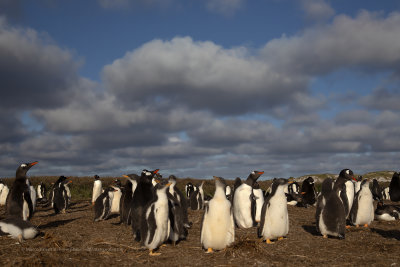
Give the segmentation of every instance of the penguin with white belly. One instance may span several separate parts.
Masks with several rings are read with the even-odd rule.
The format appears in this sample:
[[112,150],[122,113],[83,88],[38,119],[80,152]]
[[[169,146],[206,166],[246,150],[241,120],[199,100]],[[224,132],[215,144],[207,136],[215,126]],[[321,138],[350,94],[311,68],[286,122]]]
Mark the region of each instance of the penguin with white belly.
[[355,184],[354,182],[355,186],[355,194],[359,191],[361,187],[361,183],[363,179],[363,178],[362,176],[358,176],[356,179]]
[[94,205],[97,198],[102,192],[102,183],[99,176],[97,175],[94,176],[94,181],[92,193],[92,205]]
[[246,229],[252,227],[256,225],[255,218],[255,200],[253,192],[253,186],[257,179],[265,172],[261,171],[252,171],[249,175],[245,182],[240,185],[235,189],[233,199],[233,205],[234,217],[236,225],[240,228]]
[[351,180],[357,181],[354,177],[353,171],[349,169],[343,169],[339,174],[338,178],[336,179],[335,184],[338,183],[343,183],[345,184],[345,188],[344,192],[343,189],[340,194],[342,194],[340,196],[344,205],[345,210],[346,214],[346,220],[348,217],[353,204],[354,198],[355,192],[354,194],[355,189],[354,184]]
[[207,250],[207,253],[211,253],[215,250],[221,250],[232,244],[235,238],[235,233],[232,207],[230,201],[226,199],[225,191],[226,185],[223,178],[214,176],[216,189],[213,197],[205,208],[205,211],[203,217],[201,229],[201,244],[203,248]]
[[258,182],[255,182],[253,186],[253,192],[255,199],[256,206],[255,207],[256,211],[255,212],[255,222],[258,223],[260,222],[261,218],[261,212],[264,202],[264,194],[261,188],[260,187]]
[[12,238],[17,239],[20,243],[24,240],[31,239],[35,238],[39,232],[29,221],[22,220],[21,218],[15,217],[10,217],[0,221],[0,235],[10,235]]
[[191,192],[190,197],[190,206],[192,210],[198,210],[203,209],[204,205],[204,194],[203,189],[204,181],[198,186],[194,185],[194,191]]
[[114,187],[112,188],[116,189],[113,191],[113,196],[111,208],[111,213],[114,214],[119,214],[120,212],[120,204],[122,193],[121,187],[121,183],[119,180],[115,180],[114,183]]
[[39,204],[43,204],[47,203],[47,196],[46,198],[47,192],[46,187],[44,183],[43,182],[39,182],[41,183],[37,186],[37,197],[38,195],[37,201]]
[[100,194],[97,198],[95,202],[94,208],[95,214],[94,220],[95,222],[107,219],[111,213],[112,202],[113,200],[114,195],[114,191],[116,191],[116,187],[109,187],[104,190],[104,192]]
[[24,220],[28,220],[32,217],[33,213],[33,206],[31,196],[31,192],[30,188],[27,183],[27,179],[26,174],[29,169],[33,166],[37,164],[37,161],[30,163],[24,163],[20,165],[17,169],[16,174],[16,178],[9,193],[7,197],[6,206],[6,211],[7,215],[11,216],[15,216]]
[[288,233],[289,229],[289,220],[287,206],[287,200],[285,195],[284,190],[288,183],[288,179],[280,178],[273,182],[271,190],[271,194],[266,198],[262,209],[260,226],[258,229],[258,236],[263,238],[269,244],[273,243],[271,240],[277,239],[280,240],[284,238]]
[[164,182],[160,182],[154,187],[153,191],[154,191],[152,200],[144,207],[143,211],[143,216],[141,222],[140,232],[141,240],[142,244],[148,248],[151,256],[156,256],[161,254],[153,251],[157,249],[168,239],[170,227],[169,222],[169,204],[167,194],[167,190],[170,185],[170,183],[165,184]]
[[9,189],[7,185],[5,184],[4,184],[0,194],[0,206],[2,206],[6,205],[6,203],[7,197],[9,193]]
[[300,187],[298,183],[294,181],[291,182],[293,183],[288,183],[284,190],[287,200],[287,204],[290,205],[294,206],[300,203],[301,203]]
[[346,192],[345,180],[340,180],[335,182],[333,188],[331,187],[332,181],[330,181],[330,177],[324,180],[322,187],[322,193],[319,198],[319,202],[317,206],[316,219],[317,228],[324,238],[328,238],[328,234],[330,236],[338,237],[340,239],[345,239],[346,220],[346,216],[345,205],[342,201],[340,196],[342,192]]
[[186,196],[189,200],[190,198],[191,191],[192,192],[194,191],[194,187],[192,183],[190,182],[188,182],[185,186],[185,190]]
[[392,205],[386,205],[381,201],[380,200],[377,204],[377,207],[374,213],[375,213],[374,219],[381,221],[390,221],[399,220],[400,216],[400,208]]
[[360,190],[358,192],[355,197],[352,208],[350,214],[350,220],[352,224],[357,226],[362,225],[366,228],[374,219],[374,213],[373,196],[371,191],[369,187],[369,181],[365,179],[362,181]]
[[171,232],[172,235],[175,235],[175,238],[171,239],[172,243],[186,238],[188,233],[187,229],[191,227],[192,222],[189,222],[187,210],[188,208],[188,204],[186,199],[183,194],[176,185],[177,181],[176,177],[174,175],[170,175],[168,180],[171,185],[169,186],[168,193],[169,199],[171,199],[170,204],[170,217],[172,217],[172,221],[175,223],[171,223]]
[[383,188],[381,192],[382,196],[382,200],[390,200],[389,189],[389,187],[384,187],[386,188]]

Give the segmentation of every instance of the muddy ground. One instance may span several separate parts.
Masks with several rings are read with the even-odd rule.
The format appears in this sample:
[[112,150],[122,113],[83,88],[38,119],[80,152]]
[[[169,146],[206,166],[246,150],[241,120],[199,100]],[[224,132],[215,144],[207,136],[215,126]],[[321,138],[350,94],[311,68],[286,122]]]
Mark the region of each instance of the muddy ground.
[[[234,245],[225,250],[211,254],[206,254],[202,249],[200,243],[200,223],[203,211],[189,211],[189,218],[193,223],[186,241],[182,241],[174,247],[170,244],[160,248],[161,256],[149,256],[147,250],[140,248],[139,244],[133,241],[130,227],[122,225],[115,225],[120,219],[116,216],[102,222],[93,222],[93,210],[88,200],[72,201],[69,213],[55,215],[50,208],[39,207],[31,220],[44,234],[32,240],[28,240],[20,244],[15,240],[5,236],[0,237],[0,262],[2,266],[34,265],[97,266],[116,265],[191,266],[196,265],[207,266],[228,265],[235,266],[258,265],[281,266],[396,266],[400,265],[400,221],[390,222],[382,222],[374,221],[369,228],[354,228],[347,230],[345,241],[331,238],[325,240],[315,232],[314,207],[308,209],[289,206],[290,229],[287,238],[272,244],[261,243],[256,234],[256,228],[246,229],[236,229],[236,237]],[[4,217],[4,207],[0,207],[0,217]]]

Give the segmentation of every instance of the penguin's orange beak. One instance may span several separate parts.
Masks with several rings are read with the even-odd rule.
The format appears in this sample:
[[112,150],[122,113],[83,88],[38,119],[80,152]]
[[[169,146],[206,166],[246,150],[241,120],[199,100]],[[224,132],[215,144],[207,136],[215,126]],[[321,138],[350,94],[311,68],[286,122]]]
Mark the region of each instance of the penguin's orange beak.
[[301,192],[302,195],[306,194],[306,192]]
[[352,179],[357,182],[357,179],[353,176],[352,175]]
[[127,175],[122,175],[122,177],[129,178],[131,178]]
[[173,183],[167,183],[165,186],[167,187],[171,185]]
[[36,162],[29,163],[29,167],[31,167],[37,164],[38,162],[39,161],[34,161]]
[[153,173],[156,174],[159,172],[159,169],[156,169],[156,171],[155,169]]
[[70,181],[69,179],[68,183],[72,183],[71,179]]
[[264,171],[260,171],[259,173],[260,175],[264,174]]

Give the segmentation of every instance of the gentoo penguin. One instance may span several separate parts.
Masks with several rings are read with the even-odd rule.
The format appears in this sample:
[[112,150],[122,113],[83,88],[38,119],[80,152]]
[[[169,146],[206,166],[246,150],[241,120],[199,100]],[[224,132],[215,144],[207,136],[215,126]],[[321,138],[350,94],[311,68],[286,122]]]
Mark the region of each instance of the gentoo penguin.
[[390,200],[396,202],[400,201],[400,174],[397,172],[395,172],[392,177],[389,187],[389,190]]
[[97,198],[102,192],[102,183],[99,176],[97,175],[94,176],[94,181],[92,193],[92,205],[94,205]]
[[342,179],[335,181],[333,188],[331,187],[333,182],[330,178],[324,180],[322,187],[322,191],[318,202],[316,213],[316,220],[317,228],[324,238],[328,238],[328,235],[337,237],[341,239],[345,239],[346,219],[346,215],[345,206],[340,196],[342,192],[346,192],[346,186],[345,184],[346,180]]
[[123,177],[128,178],[125,184],[121,189],[122,193],[120,203],[120,223],[125,223],[123,224],[130,225],[131,223],[131,203],[133,195],[137,186],[137,181],[139,180],[139,176],[135,174],[130,174],[126,175],[123,175]]
[[9,189],[7,185],[5,184],[4,184],[0,194],[0,206],[2,206],[6,204],[7,197],[9,193]]
[[176,228],[175,232],[178,232],[179,236],[180,236],[179,239],[184,239],[187,235],[187,231],[182,228],[183,227],[186,229],[191,227],[191,224],[188,219],[188,212],[187,214],[188,205],[187,201],[183,194],[176,185],[177,181],[175,176],[174,175],[170,175],[168,180],[171,185],[169,186],[168,193],[177,201],[179,205],[178,206],[174,205],[175,211],[182,214],[179,214],[177,220],[175,220],[176,224]]
[[366,179],[362,181],[360,191],[356,194],[350,214],[350,220],[352,224],[358,226],[363,224],[366,228],[374,219],[374,211],[373,196],[369,187],[369,181]]
[[232,201],[232,190],[230,186],[228,185],[227,185],[225,190],[226,198],[230,201]]
[[38,183],[37,190],[37,202],[42,204],[47,202],[47,196],[46,198],[47,192],[46,187],[44,183],[42,182],[41,181],[39,185]]
[[375,219],[381,221],[390,221],[399,220],[400,216],[400,210],[398,207],[391,205],[386,205],[381,201],[380,200],[377,204],[377,208],[375,209],[374,216]]
[[190,198],[191,191],[192,192],[194,191],[194,187],[192,183],[190,182],[188,182],[185,186],[185,190],[186,196],[189,200]]
[[111,213],[111,209],[114,195],[114,191],[116,191],[116,187],[108,187],[99,195],[96,199],[94,207],[95,215],[94,220],[95,222],[107,219]]
[[[29,184],[27,183],[29,187],[31,199],[32,201],[32,205],[33,211],[34,213],[36,209],[37,197],[36,191],[34,187],[35,186],[32,186],[29,182]],[[27,178],[27,182],[29,181]]]
[[0,195],[1,197],[1,193],[3,189],[5,184],[4,183],[0,178]]
[[[284,188],[284,192],[286,196],[287,200],[287,204],[292,206],[296,205],[301,202],[300,187],[298,183],[294,181],[291,182],[293,183],[289,183],[288,182],[287,187]],[[270,191],[269,193],[271,193]],[[271,188],[272,190],[272,187]]]
[[382,190],[377,180],[375,179],[373,179],[372,188],[371,193],[372,191],[372,195],[374,200],[382,200]]
[[362,176],[358,176],[355,182],[355,194],[360,190],[362,179],[363,181],[363,177]]
[[15,216],[24,220],[28,220],[32,217],[33,213],[33,207],[30,192],[30,188],[27,184],[27,180],[26,173],[30,168],[38,163],[37,161],[30,163],[24,163],[20,165],[17,169],[16,174],[16,178],[8,195],[6,202],[7,214],[11,216]]
[[235,233],[232,207],[230,201],[226,199],[225,189],[226,185],[223,178],[214,176],[215,182],[215,192],[213,198],[208,203],[205,208],[205,211],[203,217],[201,229],[201,243],[203,248],[207,250],[207,253],[211,253],[215,250],[221,250],[232,244],[235,238]]
[[234,192],[233,203],[234,218],[237,226],[240,228],[249,228],[256,225],[255,218],[255,200],[253,192],[253,186],[257,179],[265,172],[261,171],[252,171],[249,175],[245,182],[238,186]]
[[13,238],[17,239],[21,244],[22,240],[32,239],[35,238],[39,232],[29,221],[25,221],[20,218],[16,217],[10,217],[0,221],[0,235],[9,235]]
[[66,213],[66,209],[68,208],[69,204],[69,200],[68,193],[66,189],[66,185],[72,181],[68,181],[66,177],[61,175],[54,185],[53,202],[53,208],[56,214],[61,213]]
[[381,193],[382,195],[382,199],[385,200],[390,200],[389,189],[389,187],[384,187],[386,188],[382,189]]
[[353,180],[357,181],[354,177],[353,171],[349,169],[343,169],[339,174],[338,178],[336,179],[335,183],[344,183],[345,185],[345,191],[340,191],[341,195],[340,196],[344,205],[346,215],[346,219],[348,218],[354,199],[354,183],[351,181]]
[[325,206],[327,198],[333,189],[333,184],[334,186],[333,180],[330,178],[328,178],[324,180],[321,186],[321,191],[318,197],[317,196],[316,213],[315,217],[316,219],[316,228],[317,232],[320,232],[319,227],[320,216],[322,211]]
[[264,202],[264,195],[262,190],[260,187],[258,182],[255,182],[253,186],[253,192],[256,202],[255,200],[256,205],[255,218],[256,223],[259,223],[261,219],[261,212]]
[[306,207],[314,205],[316,202],[316,192],[314,184],[314,179],[311,177],[309,177],[303,181],[301,188],[301,192],[302,200],[301,202],[304,207]]
[[[136,190],[135,188],[130,206],[131,210],[131,223],[133,235],[135,240],[140,241],[141,239],[141,230],[140,232],[141,224],[141,219],[144,215],[144,212],[147,205],[152,201],[154,193],[153,191],[152,178],[157,174],[159,170],[157,169],[153,171],[143,170],[138,180]],[[167,203],[168,206],[168,200]]]
[[287,206],[287,200],[285,195],[284,190],[288,183],[288,179],[281,178],[274,181],[272,185],[271,192],[267,198],[266,198],[262,209],[260,226],[258,229],[258,236],[263,238],[268,244],[272,243],[271,240],[276,239],[280,240],[284,238],[288,234],[289,228],[289,220]]
[[203,209],[204,205],[204,193],[203,188],[204,180],[199,186],[195,185],[194,187],[194,191],[190,194],[190,206],[192,210],[198,210]]
[[[154,193],[152,194],[152,198],[146,205],[143,209],[143,215],[139,218],[142,218],[141,223],[140,231],[142,238],[142,244],[148,248],[152,257],[160,254],[158,253],[154,253],[154,250],[164,243],[168,239],[170,227],[169,224],[169,203],[167,195],[167,189],[170,183],[165,184],[164,182],[159,182],[154,188]],[[140,181],[138,187],[134,194],[139,191]],[[151,182],[152,176],[149,180],[149,184],[152,186]]]
[[122,194],[121,187],[121,183],[119,180],[115,180],[114,183],[114,190],[112,193],[113,195],[111,207],[111,213],[114,214],[119,214],[120,212],[120,203]]

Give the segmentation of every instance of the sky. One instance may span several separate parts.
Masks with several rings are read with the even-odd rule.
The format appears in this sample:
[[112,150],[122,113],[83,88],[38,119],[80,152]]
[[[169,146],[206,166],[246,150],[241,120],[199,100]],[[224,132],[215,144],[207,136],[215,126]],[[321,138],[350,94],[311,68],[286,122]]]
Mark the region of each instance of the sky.
[[322,173],[338,173],[346,167],[359,174],[384,170],[397,171],[399,167],[400,145],[400,1],[290,0],[83,0],[0,0],[0,177],[14,177],[16,168],[23,162],[40,161],[30,171],[30,175],[119,176],[129,173],[138,173],[143,169],[159,169],[163,176],[210,178],[215,175],[230,179],[237,177],[246,178],[252,170],[264,171],[263,179]]

